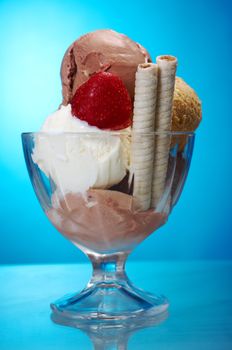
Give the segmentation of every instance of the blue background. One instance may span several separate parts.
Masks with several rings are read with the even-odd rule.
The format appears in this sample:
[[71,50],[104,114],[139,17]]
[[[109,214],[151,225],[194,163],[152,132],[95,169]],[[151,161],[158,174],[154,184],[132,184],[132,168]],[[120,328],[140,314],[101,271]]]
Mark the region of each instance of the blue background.
[[169,53],[177,56],[179,61],[178,75],[183,77],[198,93],[203,103],[203,121],[197,132],[196,145],[191,169],[187,183],[181,198],[168,223],[139,246],[132,254],[131,259],[232,259],[231,191],[232,166],[231,161],[232,129],[231,100],[230,96],[232,79],[231,68],[231,8],[228,0],[209,1],[175,1],[171,0],[161,1],[115,1],[111,2],[90,0],[86,3],[81,1],[0,1],[0,109],[1,123],[0,152],[0,190],[1,198],[0,251],[0,263],[59,262],[71,262],[85,260],[83,254],[56,232],[43,213],[34,194],[25,168],[20,139],[20,133],[24,131],[35,131],[39,129],[45,117],[57,108],[61,101],[61,87],[59,75],[60,64],[66,48],[79,36],[87,32],[102,28],[111,28],[126,34],[146,47],[154,59],[156,55]]

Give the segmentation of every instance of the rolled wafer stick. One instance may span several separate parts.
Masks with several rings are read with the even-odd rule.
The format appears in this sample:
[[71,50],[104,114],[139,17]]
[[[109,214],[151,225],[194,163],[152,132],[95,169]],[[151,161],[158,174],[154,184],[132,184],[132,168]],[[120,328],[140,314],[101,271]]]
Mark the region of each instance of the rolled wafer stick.
[[151,63],[139,64],[136,74],[135,88],[134,111],[132,130],[131,159],[131,173],[134,177],[133,195],[138,199],[141,210],[146,210],[150,208],[151,200],[151,191],[153,171],[154,151],[154,135],[151,133],[154,132],[157,88],[158,70],[158,65]]
[[163,131],[171,131],[172,111],[172,105],[174,92],[175,78],[177,63],[177,59],[173,56],[165,55],[163,56],[158,56],[156,60],[158,67],[158,76],[157,99],[155,122],[155,131],[161,132],[161,134],[156,136],[155,141],[155,150],[153,174],[152,190],[151,207],[156,207],[160,200],[164,192],[168,165],[170,146],[170,136],[166,134],[162,135]]

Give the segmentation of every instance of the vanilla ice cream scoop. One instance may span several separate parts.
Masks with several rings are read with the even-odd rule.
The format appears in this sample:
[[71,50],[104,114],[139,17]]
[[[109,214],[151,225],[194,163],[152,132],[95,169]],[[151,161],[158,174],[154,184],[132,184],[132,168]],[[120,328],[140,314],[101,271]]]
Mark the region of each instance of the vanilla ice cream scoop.
[[126,144],[121,141],[120,135],[110,133],[88,125],[87,123],[72,116],[71,111],[71,105],[61,107],[58,111],[47,117],[41,129],[41,133],[36,136],[33,154],[33,160],[46,175],[48,177],[52,179],[59,191],[64,195],[71,192],[76,193],[84,193],[90,188],[108,188],[118,183],[125,177],[127,170],[128,162],[124,148]]

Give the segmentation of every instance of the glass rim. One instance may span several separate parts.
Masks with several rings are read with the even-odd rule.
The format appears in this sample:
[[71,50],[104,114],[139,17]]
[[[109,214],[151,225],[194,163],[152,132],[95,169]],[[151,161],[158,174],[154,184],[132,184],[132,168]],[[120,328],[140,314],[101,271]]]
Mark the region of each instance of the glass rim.
[[44,132],[40,131],[36,132],[22,132],[21,135],[22,137],[27,136],[41,135],[42,136],[55,136],[68,135],[72,136],[77,135],[101,136],[105,136],[109,135],[113,136],[120,135],[141,135],[153,136],[151,135],[158,136],[195,136],[195,132],[193,131],[131,131],[123,130],[113,131],[103,130],[101,131],[95,131],[87,132],[89,131],[69,132]]

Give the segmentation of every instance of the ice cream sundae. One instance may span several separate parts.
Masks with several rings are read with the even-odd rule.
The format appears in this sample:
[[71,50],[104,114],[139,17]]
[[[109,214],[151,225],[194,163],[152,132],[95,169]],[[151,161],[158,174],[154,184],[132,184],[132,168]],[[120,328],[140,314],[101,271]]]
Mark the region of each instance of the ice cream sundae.
[[111,30],[101,30],[84,35],[77,40],[67,49],[62,62],[61,71],[63,101],[57,110],[46,118],[39,133],[23,133],[22,138],[25,158],[31,180],[38,198],[46,214],[55,227],[89,257],[93,266],[93,276],[82,292],[61,299],[51,305],[53,311],[62,319],[71,320],[74,327],[76,321],[118,321],[156,315],[166,310],[169,304],[166,297],[148,294],[133,286],[124,272],[126,258],[136,245],[165,223],[183,188],[190,164],[193,149],[194,137],[193,132],[201,122],[201,104],[197,95],[182,79],[176,78],[177,58],[170,55],[158,55],[154,64],[147,50],[126,36]]
[[[52,193],[50,205],[45,213],[60,232],[85,251],[102,253],[122,251],[128,251],[165,222],[171,207],[173,188],[164,199],[168,176],[172,171],[169,166],[170,160],[170,151],[177,141],[167,133],[173,131],[193,131],[198,125],[201,119],[201,104],[195,92],[182,80],[176,77],[177,58],[169,55],[158,56],[154,64],[146,49],[126,36],[111,30],[100,30],[82,36],[67,49],[62,62],[61,71],[63,101],[56,112],[47,117],[35,139],[32,157],[33,161],[49,180]],[[183,150],[187,141],[183,134],[181,140],[177,133],[179,148]]]

